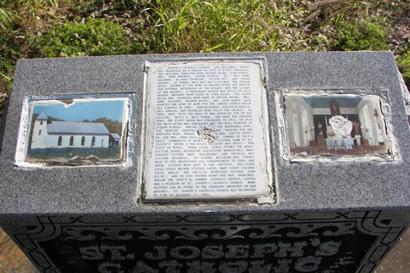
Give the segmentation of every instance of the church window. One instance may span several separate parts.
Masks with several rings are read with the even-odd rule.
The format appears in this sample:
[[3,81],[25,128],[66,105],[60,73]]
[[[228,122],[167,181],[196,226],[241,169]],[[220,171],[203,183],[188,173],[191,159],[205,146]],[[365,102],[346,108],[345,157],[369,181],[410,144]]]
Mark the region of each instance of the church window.
[[95,136],[93,136],[92,139],[91,146],[95,146]]
[[81,140],[81,145],[84,146],[85,142],[85,137],[83,136]]
[[43,121],[40,121],[40,125],[43,125]]
[[59,136],[58,141],[58,146],[61,146],[62,144],[62,136]]
[[69,145],[72,146],[73,146],[74,141],[74,137],[72,136],[71,135]]

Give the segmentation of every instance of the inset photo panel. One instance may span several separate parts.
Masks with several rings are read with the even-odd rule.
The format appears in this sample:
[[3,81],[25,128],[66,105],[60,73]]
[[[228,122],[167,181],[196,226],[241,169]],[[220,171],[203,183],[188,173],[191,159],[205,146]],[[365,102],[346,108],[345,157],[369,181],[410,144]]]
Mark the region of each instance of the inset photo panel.
[[28,124],[21,126],[21,131],[19,145],[24,147],[21,151],[17,151],[16,158],[17,164],[24,165],[63,166],[109,165],[122,163],[125,159],[129,101],[128,98],[95,98],[79,99],[32,100],[28,102],[27,111],[22,115],[29,115],[29,119],[24,119]]
[[350,156],[354,157],[375,156],[385,156],[391,154],[391,143],[387,123],[382,108],[383,102],[380,97],[373,95],[287,95],[284,97],[285,111],[285,117],[287,124],[287,133],[290,150],[290,155],[294,157],[327,156]]

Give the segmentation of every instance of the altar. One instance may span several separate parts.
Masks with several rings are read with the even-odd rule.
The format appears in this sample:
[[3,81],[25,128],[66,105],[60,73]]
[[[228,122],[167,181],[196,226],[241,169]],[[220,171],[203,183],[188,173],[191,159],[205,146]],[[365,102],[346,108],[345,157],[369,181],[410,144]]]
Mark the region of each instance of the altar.
[[354,142],[352,137],[338,137],[332,136],[334,137],[330,137],[326,138],[326,145],[328,150],[349,150],[353,149]]

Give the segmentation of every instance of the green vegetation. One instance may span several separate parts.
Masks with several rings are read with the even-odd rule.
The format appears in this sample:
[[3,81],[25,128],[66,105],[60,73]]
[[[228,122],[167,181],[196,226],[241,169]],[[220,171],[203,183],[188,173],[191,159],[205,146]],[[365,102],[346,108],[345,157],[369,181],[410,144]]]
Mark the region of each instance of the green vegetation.
[[405,38],[408,32],[410,6],[407,0],[367,0],[363,1],[347,0],[342,1],[310,0],[299,1],[279,0],[82,0],[0,0],[0,113],[11,86],[16,61],[21,58],[147,53],[240,51],[323,50],[391,50],[400,56],[398,60],[406,78],[409,79],[409,53]]
[[399,67],[407,84],[410,84],[410,49],[409,49],[399,57],[398,60]]
[[384,28],[381,24],[376,22],[372,22],[368,19],[357,21],[350,21],[342,20],[337,23],[337,37],[335,50],[388,50],[388,45],[385,33]]
[[102,19],[96,19],[90,18],[85,23],[71,22],[60,25],[53,26],[47,33],[37,38],[33,43],[33,48],[38,51],[38,56],[45,57],[89,56],[102,55],[127,54],[132,52],[132,46],[125,30],[119,24]]
[[122,123],[117,121],[114,121],[110,119],[106,118],[100,118],[92,122],[96,122],[103,123],[111,133],[117,133],[120,135],[122,135]]
[[174,52],[186,52],[235,51],[258,50],[276,50],[277,31],[273,26],[280,23],[280,16],[276,15],[273,9],[263,1],[255,0],[247,0],[237,1],[225,0],[221,1],[213,0],[208,1],[192,0],[175,0],[170,5],[170,1],[158,1],[157,5],[153,7],[155,22],[150,42],[152,49],[157,51]]

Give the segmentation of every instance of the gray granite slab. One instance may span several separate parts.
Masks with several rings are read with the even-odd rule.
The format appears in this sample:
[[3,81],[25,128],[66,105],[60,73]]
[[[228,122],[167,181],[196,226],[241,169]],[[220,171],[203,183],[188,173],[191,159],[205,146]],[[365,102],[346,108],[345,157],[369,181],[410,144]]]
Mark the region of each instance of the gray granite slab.
[[[303,52],[297,53],[229,53],[207,54],[149,55],[19,60],[12,92],[0,157],[1,179],[0,214],[4,216],[15,214],[80,213],[131,213],[191,211],[215,211],[222,208],[228,211],[286,211],[345,209],[374,209],[387,208],[408,210],[410,203],[409,185],[410,165],[410,133],[401,92],[399,77],[392,52],[329,52],[323,53]],[[161,206],[136,203],[136,192],[141,182],[138,178],[138,165],[140,161],[140,147],[143,80],[144,61],[179,59],[194,59],[199,57],[265,57],[267,62],[268,80],[267,86],[275,180],[277,185],[277,204],[258,205],[247,201],[239,206],[235,203],[184,203],[176,205]],[[132,119],[135,132],[133,144],[132,166],[126,167],[103,167],[38,169],[34,168],[19,169],[14,165],[16,144],[23,100],[25,96],[37,96],[100,93],[125,93],[136,94],[137,110]],[[364,161],[292,163],[283,159],[282,143],[278,126],[278,112],[274,99],[284,90],[302,90],[309,92],[317,90],[369,90],[387,90],[389,101],[391,105],[391,119],[399,149],[398,159],[391,161]]]
[[[241,53],[149,55],[20,60],[18,64],[0,152],[0,223],[42,273],[88,272],[292,272],[347,272],[370,273],[398,240],[410,221],[410,192],[409,188],[410,166],[410,133],[398,74],[393,55],[388,52],[303,52],[297,53]],[[194,60],[201,58],[244,58],[265,59],[268,76],[266,87],[267,92],[272,164],[276,203],[260,203],[250,200],[175,202],[161,204],[137,202],[141,187],[139,168],[141,161],[142,113],[145,61]],[[130,113],[130,164],[115,166],[36,168],[15,166],[16,145],[24,99],[28,96],[85,95],[115,96],[121,94],[135,95],[136,110]],[[382,96],[389,106],[386,116],[391,126],[391,135],[394,139],[396,151],[390,159],[359,158],[346,160],[320,160],[296,161],[289,158],[281,104],[283,94],[314,94],[318,91],[331,94],[369,94]]]

